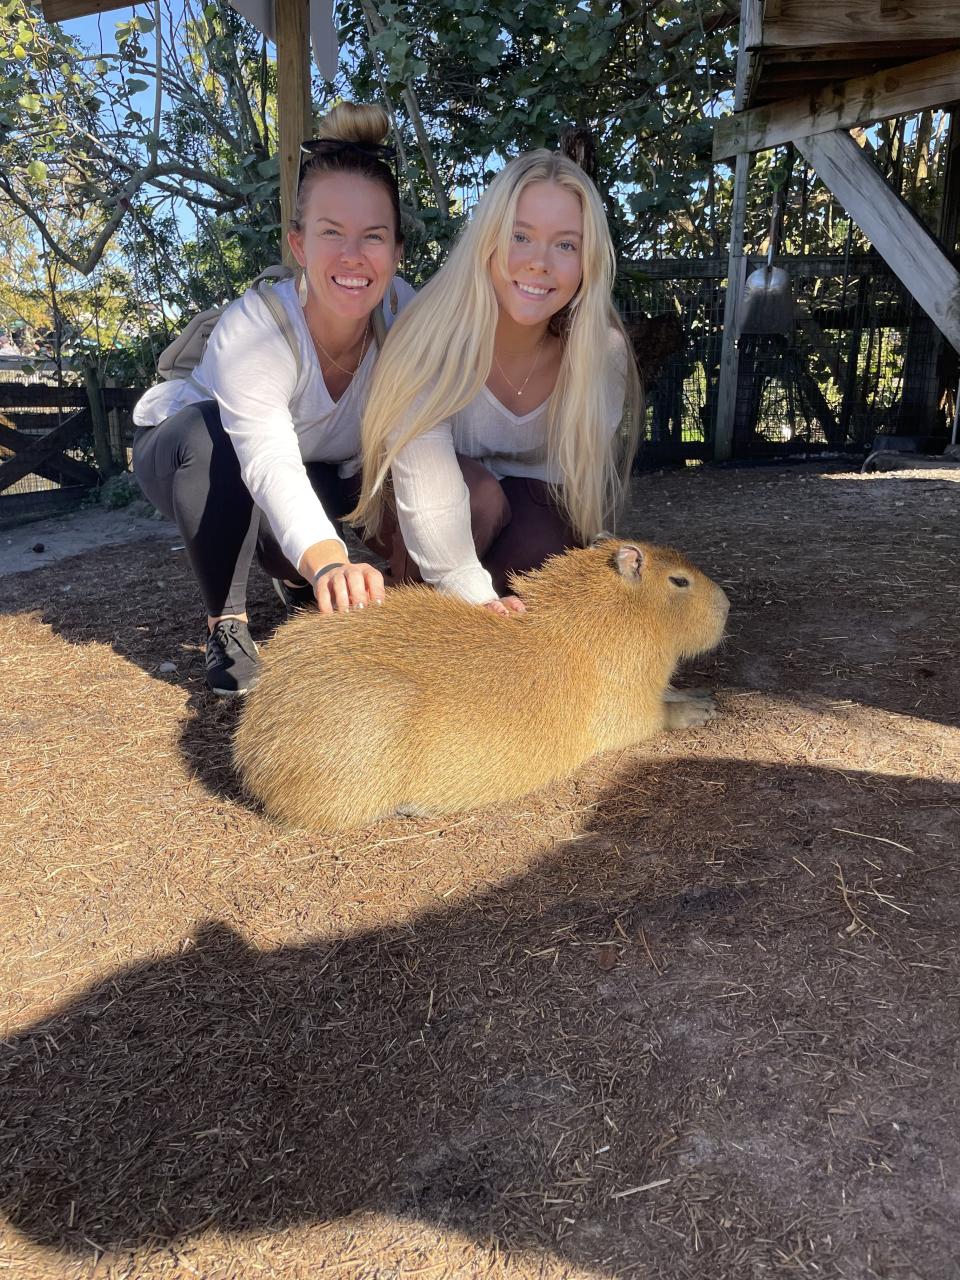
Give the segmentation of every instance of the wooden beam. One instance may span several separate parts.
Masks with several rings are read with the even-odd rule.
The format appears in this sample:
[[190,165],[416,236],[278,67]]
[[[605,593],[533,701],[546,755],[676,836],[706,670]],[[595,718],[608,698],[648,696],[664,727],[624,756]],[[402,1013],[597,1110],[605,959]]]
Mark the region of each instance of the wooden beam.
[[41,8],[44,18],[49,22],[63,22],[101,12],[108,12],[131,7],[137,3],[146,3],[146,0],[42,0]]
[[[56,454],[47,461],[33,463],[33,473],[59,484],[80,485],[92,488],[99,482],[100,476],[96,470],[85,463],[62,454]],[[10,455],[16,455],[37,443],[37,437],[5,426],[0,423],[0,450],[9,450]]]
[[863,151],[847,132],[836,131],[796,139],[796,146],[830,191],[834,194],[909,291],[955,349],[960,351],[960,275],[918,218],[885,181]]
[[36,470],[37,466],[49,462],[91,430],[90,410],[86,409],[76,413],[46,434],[17,452],[15,456],[0,464],[0,493]]
[[299,166],[300,145],[311,133],[309,16],[307,0],[275,0],[278,90],[277,103],[279,142],[281,224],[281,255],[286,265],[295,265],[287,243],[287,231],[294,213]]
[[730,249],[724,305],[720,367],[714,440],[714,456],[716,461],[724,461],[732,457],[739,367],[738,337],[740,304],[743,295],[747,262],[744,252],[746,204],[750,159],[749,154],[737,155],[732,206]]
[[939,240],[950,254],[955,251],[960,233],[960,103],[954,103],[951,111],[947,139],[945,144],[946,156],[944,166],[943,191],[938,229]]
[[742,110],[748,102],[757,70],[756,50],[760,47],[762,40],[762,0],[741,0],[741,10],[737,67],[734,105],[736,110]]
[[[855,279],[864,274],[876,275],[882,267],[875,255],[856,253],[846,259],[844,255],[776,255],[773,264],[788,269],[792,279],[818,279],[824,276],[843,277],[845,265],[849,265],[849,278]],[[620,265],[636,274],[639,279],[696,280],[724,279],[728,271],[728,257],[707,258],[668,258],[639,261],[625,261]],[[766,254],[746,255],[748,272],[766,264]]]
[[721,119],[714,130],[713,161],[720,161],[739,153],[761,151],[799,137],[853,127],[942,105],[960,98],[960,49],[825,87],[815,93],[747,111]]
[[957,0],[915,0],[883,6],[876,0],[844,0],[843,4],[832,0],[784,0],[779,13],[765,21],[763,31],[763,48],[826,45],[862,44],[867,38],[873,43],[924,39],[943,40],[957,34]]

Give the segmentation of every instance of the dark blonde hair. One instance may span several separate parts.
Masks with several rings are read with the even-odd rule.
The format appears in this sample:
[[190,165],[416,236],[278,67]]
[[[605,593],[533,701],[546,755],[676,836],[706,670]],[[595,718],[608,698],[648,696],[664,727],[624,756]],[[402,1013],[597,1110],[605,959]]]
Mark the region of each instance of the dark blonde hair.
[[372,104],[341,103],[331,109],[321,121],[317,139],[345,143],[342,151],[303,155],[292,224],[295,229],[301,229],[307,197],[315,175],[343,172],[356,173],[382,185],[389,195],[394,214],[396,242],[402,243],[403,239],[399,194],[396,176],[388,164],[373,150],[382,144],[389,131],[389,119],[383,108]]

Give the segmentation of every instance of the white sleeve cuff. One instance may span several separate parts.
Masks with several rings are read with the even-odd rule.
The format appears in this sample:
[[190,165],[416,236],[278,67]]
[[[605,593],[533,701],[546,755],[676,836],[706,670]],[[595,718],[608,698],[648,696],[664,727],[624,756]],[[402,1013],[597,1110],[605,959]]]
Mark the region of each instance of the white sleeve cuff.
[[491,575],[479,564],[451,572],[442,576],[436,585],[442,593],[462,599],[469,603],[484,604],[499,597],[494,588]]

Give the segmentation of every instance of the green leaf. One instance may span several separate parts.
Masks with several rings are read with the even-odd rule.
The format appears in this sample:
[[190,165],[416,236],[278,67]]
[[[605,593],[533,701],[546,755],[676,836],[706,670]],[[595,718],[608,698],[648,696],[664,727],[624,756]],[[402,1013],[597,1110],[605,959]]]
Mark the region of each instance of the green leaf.
[[13,45],[13,53],[16,58],[20,60],[26,59],[27,55],[25,48],[20,43]]
[[370,42],[373,47],[385,53],[389,53],[399,41],[401,37],[400,31],[395,28],[388,28],[374,36]]
[[98,59],[94,64],[94,72],[98,75],[104,75],[107,73],[108,67],[107,63],[102,59]]
[[26,111],[31,114],[35,114],[39,112],[41,107],[41,100],[36,94],[24,94],[18,100],[19,105]]
[[135,78],[130,78],[125,82],[128,93],[133,94],[139,93],[149,88],[148,82]]

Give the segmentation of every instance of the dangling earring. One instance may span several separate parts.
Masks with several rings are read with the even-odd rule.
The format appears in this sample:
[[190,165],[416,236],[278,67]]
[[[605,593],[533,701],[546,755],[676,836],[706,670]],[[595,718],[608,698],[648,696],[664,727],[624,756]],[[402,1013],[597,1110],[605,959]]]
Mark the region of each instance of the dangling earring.
[[304,270],[301,274],[298,286],[298,297],[301,307],[305,307],[308,299],[308,290],[306,274]]
[[396,316],[398,309],[399,301],[395,285],[392,280],[391,283],[388,298],[391,315]]

